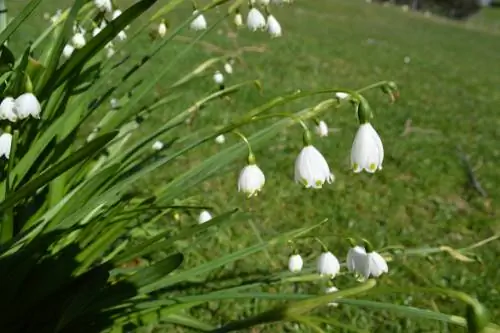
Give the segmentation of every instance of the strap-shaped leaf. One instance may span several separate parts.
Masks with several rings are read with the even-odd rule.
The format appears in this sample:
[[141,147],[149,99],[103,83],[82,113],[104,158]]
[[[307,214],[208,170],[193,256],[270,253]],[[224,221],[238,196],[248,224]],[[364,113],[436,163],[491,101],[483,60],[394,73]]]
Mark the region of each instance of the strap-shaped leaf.
[[0,45],[3,45],[5,42],[17,29],[27,18],[36,8],[41,2],[43,0],[31,0],[23,9],[8,25],[0,34]]

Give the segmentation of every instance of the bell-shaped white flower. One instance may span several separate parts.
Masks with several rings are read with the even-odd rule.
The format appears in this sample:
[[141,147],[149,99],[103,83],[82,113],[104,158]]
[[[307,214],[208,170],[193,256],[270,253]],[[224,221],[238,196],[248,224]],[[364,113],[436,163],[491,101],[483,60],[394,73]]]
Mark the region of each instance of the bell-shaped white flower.
[[[326,294],[334,293],[339,291],[339,289],[334,286],[330,286],[326,288],[325,291]],[[328,306],[338,307],[339,304],[335,302],[332,302],[328,303]]]
[[261,29],[265,29],[266,25],[266,20],[262,13],[256,8],[252,7],[249,12],[247,16],[247,26],[251,31],[255,31]]
[[0,104],[0,120],[8,120],[12,122],[16,122],[18,118],[17,114],[15,112],[15,101],[13,97],[5,97]]
[[327,275],[332,277],[332,278],[336,276],[340,270],[340,264],[338,260],[331,252],[327,251],[328,252],[323,252],[318,259],[317,264],[317,269],[319,274],[322,275]]
[[218,135],[215,139],[215,142],[219,144],[224,144],[226,140],[224,135],[222,134]]
[[238,13],[235,14],[234,19],[234,23],[236,27],[241,27],[243,24],[243,18],[242,14],[238,12]]
[[323,155],[312,145],[307,145],[302,149],[295,162],[295,181],[301,183],[307,188],[321,188],[325,182],[332,183],[334,180],[334,176],[330,171],[330,169]]
[[254,163],[250,163],[250,164],[244,167],[241,171],[239,175],[238,184],[238,192],[244,192],[249,197],[253,196],[258,194],[258,193],[263,187],[265,183],[265,178],[264,174],[260,168]]
[[216,84],[221,85],[224,83],[224,76],[220,71],[216,71],[213,76],[213,79]]
[[92,36],[94,37],[100,33],[102,29],[98,26],[97,26],[93,28],[92,32]]
[[9,133],[4,132],[0,134],[0,157],[5,156],[8,160],[9,158],[11,149],[12,141],[12,135]]
[[198,220],[199,224],[202,224],[207,222],[212,219],[212,216],[208,211],[204,210],[199,215]]
[[329,136],[328,135],[329,130],[327,125],[325,121],[320,121],[317,125],[315,129],[318,136],[323,137]]
[[123,41],[127,39],[127,35],[125,31],[124,30],[120,31],[117,35],[117,39],[121,41]]
[[193,12],[193,15],[196,15],[196,18],[190,23],[190,27],[191,29],[196,31],[203,30],[207,29],[207,22],[203,14],[199,13],[198,9]]
[[107,12],[111,12],[112,10],[112,5],[111,0],[94,0],[94,4],[100,11]]
[[113,57],[115,53],[115,50],[112,44],[110,45],[112,46],[105,47],[106,53],[106,57],[109,58]]
[[379,253],[375,252],[370,252],[366,254],[365,264],[362,268],[362,274],[365,278],[369,278],[371,276],[378,277],[384,273],[388,273],[388,266],[386,261]]
[[152,148],[153,150],[158,151],[162,150],[164,148],[164,144],[160,141],[158,140],[153,143]]
[[118,100],[115,98],[111,98],[110,101],[110,105],[112,109],[114,109],[118,108],[119,104]]
[[71,44],[66,44],[63,49],[62,54],[64,58],[69,58],[71,56],[75,49]]
[[378,170],[381,170],[384,156],[384,150],[382,142],[378,134],[369,122],[360,125],[354,139],[351,151],[351,165],[354,172],[358,173],[364,170],[370,173],[373,173]]
[[303,267],[303,261],[302,257],[298,254],[292,254],[289,258],[288,263],[288,267],[289,271],[293,273],[297,273],[301,271]]
[[113,11],[112,16],[112,20],[114,20],[118,18],[122,13],[123,12],[119,9],[115,9],[117,10]]
[[233,73],[233,69],[232,65],[228,62],[224,64],[224,69],[226,73],[231,74]]
[[157,31],[159,36],[162,38],[166,35],[167,31],[167,27],[164,21],[162,21],[158,26],[158,27]]
[[350,248],[347,255],[346,262],[347,267],[349,271],[354,272],[356,272],[362,275],[365,269],[367,255],[365,250],[363,247],[359,246],[355,246],[351,248]]
[[336,98],[340,99],[344,99],[349,97],[349,94],[344,92],[339,92],[335,93]]
[[73,36],[71,40],[73,46],[77,49],[81,48],[85,46],[86,42],[84,35],[80,32],[76,32]]
[[282,29],[280,24],[274,16],[270,14],[267,18],[267,29],[269,34],[274,38],[282,36]]
[[31,93],[24,93],[15,99],[14,111],[19,119],[23,119],[29,117],[27,116],[32,116],[33,118],[40,119],[41,106],[36,96]]

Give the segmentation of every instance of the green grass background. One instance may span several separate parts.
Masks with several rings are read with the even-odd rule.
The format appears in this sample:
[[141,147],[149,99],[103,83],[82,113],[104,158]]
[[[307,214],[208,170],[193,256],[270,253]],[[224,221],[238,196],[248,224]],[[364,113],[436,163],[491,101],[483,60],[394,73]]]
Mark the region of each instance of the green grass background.
[[[284,37],[270,40],[266,33],[237,32],[224,22],[186,56],[175,58],[188,44],[179,39],[144,69],[154,75],[158,67],[176,63],[163,81],[170,84],[207,57],[221,55],[224,51],[246,50],[234,66],[234,74],[226,77],[228,84],[259,77],[264,89],[262,93],[250,88],[212,104],[202,111],[191,129],[186,128],[178,134],[188,134],[197,128],[219,124],[275,96],[298,89],[307,90],[333,87],[360,88],[380,80],[395,80],[399,85],[402,97],[394,104],[389,104],[386,97],[376,90],[366,94],[375,112],[374,125],[382,137],[386,153],[383,172],[355,175],[349,170],[350,147],[357,126],[353,111],[348,107],[326,113],[323,118],[335,131],[326,139],[315,138],[314,144],[326,156],[337,182],[315,191],[303,189],[293,182],[293,165],[302,143],[300,126],[284,132],[263,149],[256,152],[257,160],[268,178],[263,193],[250,201],[236,194],[237,175],[246,160],[243,155],[240,164],[229,166],[216,177],[190,193],[201,203],[213,206],[214,214],[237,206],[252,213],[252,219],[263,237],[270,237],[293,228],[329,219],[317,232],[335,254],[343,258],[347,250],[346,237],[368,238],[377,249],[391,244],[415,247],[447,245],[457,248],[476,242],[500,232],[498,219],[500,138],[500,11],[486,10],[467,21],[460,23],[354,0],[297,0],[293,6],[274,8],[273,12],[283,26]],[[444,253],[431,258],[410,257],[390,263],[390,273],[380,282],[387,286],[438,286],[460,290],[478,297],[492,312],[492,319],[500,318],[500,273],[497,262],[500,246],[498,241],[477,250],[481,261],[470,263],[461,262]],[[375,332],[461,332],[455,327],[399,317],[387,312],[354,309],[346,306],[326,309],[324,314]],[[189,265],[194,265],[259,241],[247,222],[243,221],[189,247]],[[271,248],[268,254],[262,253],[217,272],[211,277],[281,271],[286,267],[289,248]],[[208,305],[197,310],[196,317],[221,323],[255,314],[268,308],[269,303],[250,301]],[[142,131],[147,132],[214,88],[209,75],[188,87],[183,98],[155,114],[142,125]],[[209,143],[139,185],[145,193],[153,184],[170,179],[190,165],[194,165],[225,147]],[[405,304],[464,314],[463,304],[435,296],[394,294],[376,298]],[[43,18],[43,12],[70,5],[70,1],[55,0],[48,2],[12,42],[12,47],[20,53],[23,44],[48,24]],[[489,196],[484,199],[468,187],[466,172],[457,154],[458,145],[469,155],[476,175]],[[315,242],[303,242],[298,245],[308,265],[313,265],[320,248]],[[179,222],[167,217],[160,227],[173,228],[196,223],[195,215],[181,214]],[[302,327],[282,324],[256,329],[252,332],[308,331]],[[151,42],[146,36],[129,48],[135,50],[134,58],[140,58]],[[190,11],[186,9],[166,17],[172,27],[180,23]],[[288,111],[311,105],[318,100],[313,98],[282,108]],[[321,292],[322,285],[301,285],[298,292]],[[27,1],[6,1],[14,14]],[[339,288],[353,284],[350,279],[340,277],[336,283]],[[210,24],[218,17],[217,12],[206,14]],[[263,125],[253,125],[243,130],[247,134]],[[288,286],[269,290],[292,292],[292,288]],[[159,84],[154,94],[163,95],[163,84]],[[158,325],[153,331],[176,331]],[[229,136],[226,145],[237,142],[238,138]],[[187,40],[196,34],[186,31],[183,35]],[[411,131],[405,133],[405,129],[411,122]]]

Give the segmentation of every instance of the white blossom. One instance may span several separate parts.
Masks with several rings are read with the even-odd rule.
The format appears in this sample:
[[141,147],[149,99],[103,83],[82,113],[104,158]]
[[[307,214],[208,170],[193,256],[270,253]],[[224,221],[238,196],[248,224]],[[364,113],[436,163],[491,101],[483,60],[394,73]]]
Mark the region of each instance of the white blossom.
[[165,22],[162,21],[159,25],[157,31],[159,36],[162,38],[166,35],[167,31],[167,27],[165,23]]
[[111,12],[112,10],[112,5],[111,0],[94,0],[94,4],[100,11],[107,12]]
[[265,29],[266,25],[266,20],[262,13],[256,8],[252,7],[249,12],[247,16],[247,26],[251,31],[255,31],[259,29]]
[[163,149],[164,148],[164,144],[160,141],[159,140],[155,141],[152,145],[152,149],[156,151],[159,151]]
[[321,188],[325,182],[332,183],[334,180],[334,176],[330,171],[328,164],[322,154],[312,145],[309,145],[304,147],[296,159],[295,164],[295,181],[301,183],[307,188]]
[[270,0],[258,0],[258,1],[261,5],[266,6],[270,4]]
[[329,135],[328,134],[329,130],[327,125],[325,121],[320,121],[317,125],[315,129],[316,129],[316,133],[321,137],[325,137]]
[[75,48],[77,49],[81,48],[85,46],[86,42],[84,35],[80,32],[76,32],[73,36],[71,40],[72,43]]
[[224,76],[220,71],[216,71],[213,76],[213,79],[216,84],[220,85],[224,83]]
[[0,157],[5,156],[8,160],[9,158],[11,149],[12,141],[12,135],[9,133],[4,132],[0,134]]
[[239,176],[238,183],[238,191],[246,193],[250,197],[258,194],[261,190],[265,183],[265,178],[264,174],[260,168],[255,164],[249,164],[242,169]]
[[121,41],[123,41],[127,39],[127,35],[125,31],[124,30],[120,31],[117,35],[117,39]]
[[113,11],[112,16],[112,20],[114,20],[118,18],[122,13],[123,12],[119,9],[115,9],[117,10]]
[[[326,288],[325,291],[326,294],[334,293],[339,291],[339,289],[334,286],[330,286]],[[334,302],[330,302],[329,304],[328,302],[328,306],[338,307],[338,303]]]
[[335,277],[338,273],[340,270],[340,264],[338,260],[332,253],[328,251],[329,252],[323,252],[318,259],[317,264],[317,269],[319,274],[322,275],[326,275],[331,276],[331,278]]
[[63,49],[62,53],[63,57],[68,58],[71,56],[75,49],[71,44],[66,44]]
[[200,12],[197,10],[196,9],[193,13],[193,15],[196,15],[196,18],[190,23],[190,27],[191,29],[196,31],[203,30],[207,29],[207,22],[203,14],[197,14]]
[[212,219],[212,216],[208,211],[204,210],[199,215],[198,220],[199,224],[202,224],[207,222]]
[[297,273],[301,271],[303,267],[303,261],[302,257],[298,254],[292,254],[289,258],[288,263],[288,267],[289,271],[293,273]]
[[282,36],[282,29],[280,24],[274,16],[270,14],[267,18],[267,26],[268,32],[271,36],[272,37],[278,37]]
[[40,119],[41,106],[36,96],[29,92],[21,95],[15,99],[14,111],[19,119],[23,119],[29,117],[27,116],[32,116],[33,118]]
[[224,144],[226,140],[224,135],[222,134],[218,135],[215,139],[215,142],[219,144]]
[[243,24],[243,18],[242,14],[238,12],[238,13],[235,14],[234,19],[234,23],[236,27],[241,27]]
[[363,274],[365,267],[367,254],[364,248],[360,246],[355,246],[351,248],[350,248],[347,255],[346,262],[347,267],[349,271],[354,272],[356,272],[360,274]]
[[336,98],[340,99],[344,99],[349,97],[349,94],[344,92],[338,92],[335,94]]
[[114,109],[118,108],[119,104],[118,105],[118,100],[115,98],[111,98],[110,101],[110,105],[112,109]]
[[15,101],[13,97],[5,97],[0,104],[0,120],[8,120],[12,122],[16,122],[18,118],[17,114],[15,112]]
[[375,252],[369,252],[366,257],[366,261],[363,274],[365,278],[368,278],[369,276],[378,277],[384,273],[388,273],[388,266],[386,261],[379,253]]
[[54,16],[50,17],[50,20],[52,24],[55,24],[60,18],[62,14],[62,10],[61,9],[57,9],[57,10]]
[[228,62],[224,64],[224,69],[226,73],[231,74],[233,73],[233,69],[232,65]]
[[381,170],[384,156],[384,150],[382,142],[378,134],[369,122],[361,124],[355,136],[351,151],[351,165],[355,173],[358,173],[364,170],[370,173],[373,173],[378,170]]

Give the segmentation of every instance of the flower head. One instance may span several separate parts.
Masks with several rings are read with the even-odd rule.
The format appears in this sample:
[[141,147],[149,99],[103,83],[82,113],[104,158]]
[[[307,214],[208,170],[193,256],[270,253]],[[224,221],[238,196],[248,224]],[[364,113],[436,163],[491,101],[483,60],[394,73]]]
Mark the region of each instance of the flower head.
[[111,12],[112,10],[112,5],[111,0],[94,0],[94,4],[100,11],[107,12]]
[[32,116],[33,118],[40,119],[41,106],[36,96],[31,93],[24,93],[15,99],[14,111],[19,119],[23,119],[29,117],[27,116]]
[[335,93],[336,98],[340,99],[344,99],[349,97],[349,94],[344,92],[339,92]]
[[101,28],[98,26],[96,26],[92,31],[92,36],[94,37],[100,33],[101,32]]
[[114,20],[118,18],[122,13],[123,12],[119,9],[115,9],[117,10],[113,11],[112,16],[112,20]]
[[228,62],[227,61],[224,65],[224,69],[226,73],[231,74],[233,73],[233,69],[232,65]]
[[213,79],[216,84],[221,85],[224,83],[224,76],[220,71],[216,71],[213,76]]
[[[334,286],[330,286],[326,288],[325,291],[326,294],[334,293],[339,291],[339,289]],[[330,306],[337,307],[339,303],[331,302],[327,305]]]
[[152,148],[153,150],[158,151],[162,150],[164,148],[164,144],[160,141],[158,140],[153,143]]
[[358,272],[356,273],[362,274],[365,266],[366,264],[366,256],[367,256],[366,252],[364,248],[360,246],[355,246],[351,248],[350,248],[347,255],[346,264],[349,271],[354,272]]
[[196,31],[203,30],[207,29],[207,22],[203,14],[197,14],[199,13],[198,10],[194,10],[193,15],[197,15],[195,19],[191,22],[190,27],[191,29]]
[[8,160],[9,158],[11,149],[12,141],[12,136],[10,133],[4,132],[0,134],[0,157],[5,156]]
[[378,170],[382,170],[382,164],[384,156],[384,149],[380,137],[370,123],[366,122],[366,123],[361,124],[355,136],[351,151],[351,165],[355,173],[358,173],[364,170],[370,173],[373,173]]
[[293,254],[289,257],[288,266],[289,271],[293,273],[297,273],[301,271],[303,267],[303,261],[302,257],[298,254]]
[[252,7],[249,12],[247,16],[247,26],[251,31],[255,31],[261,29],[265,29],[266,25],[266,20],[262,13],[256,8]]
[[125,31],[124,30],[120,31],[117,35],[117,39],[121,41],[123,41],[127,39],[127,35]]
[[18,118],[17,114],[15,112],[15,102],[14,98],[10,97],[5,97],[0,104],[0,120],[2,120],[6,119],[12,122],[16,122]]
[[388,273],[388,266],[386,261],[379,253],[375,252],[370,252],[366,254],[365,264],[362,268],[363,270],[362,274],[365,278],[369,278],[371,276],[378,277],[384,273]]
[[71,40],[71,41],[73,45],[76,49],[82,48],[86,43],[85,37],[84,37],[83,33],[79,32],[76,32],[73,36]]
[[330,183],[334,181],[334,176],[330,171],[328,164],[322,154],[312,145],[307,145],[302,149],[295,162],[295,181],[301,183],[307,188],[321,188],[324,183],[326,182]]
[[265,183],[265,178],[264,174],[260,168],[256,164],[252,163],[243,168],[240,173],[238,183],[238,191],[246,193],[250,197],[258,194],[261,190]]
[[157,31],[159,36],[162,38],[166,35],[167,31],[167,27],[164,21],[162,21],[158,26],[158,27]]
[[199,215],[198,220],[199,224],[202,224],[207,222],[212,219],[212,216],[208,211],[204,210]]
[[222,134],[218,135],[215,139],[215,142],[219,144],[224,144],[226,140],[224,135]]
[[331,252],[327,251],[328,252],[323,252],[318,259],[317,264],[317,269],[320,275],[327,275],[332,277],[332,278],[336,276],[340,270],[340,264],[338,260]]
[[267,25],[268,33],[274,38],[282,36],[282,29],[280,24],[274,16],[270,14],[270,15],[267,16]]
[[243,24],[243,17],[241,13],[237,12],[234,17],[234,23],[236,27],[241,27]]
[[316,132],[320,137],[324,137],[328,136],[328,134],[329,130],[327,125],[325,121],[321,121],[317,124],[316,128]]

